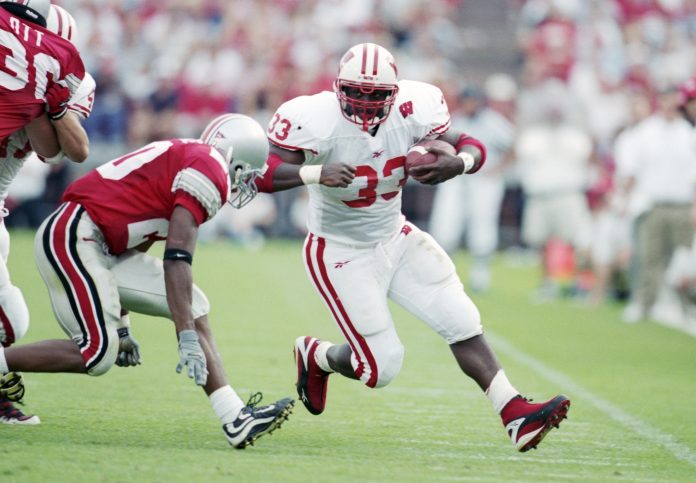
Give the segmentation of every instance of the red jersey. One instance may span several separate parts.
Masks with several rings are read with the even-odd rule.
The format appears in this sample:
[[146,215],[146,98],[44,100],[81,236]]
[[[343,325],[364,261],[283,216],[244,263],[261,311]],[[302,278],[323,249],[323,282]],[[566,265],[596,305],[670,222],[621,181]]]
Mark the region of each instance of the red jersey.
[[53,82],[67,78],[80,80],[84,78],[85,70],[82,60],[77,50],[69,41],[38,25],[22,20],[0,7],[0,141],[12,133],[22,128],[45,111],[45,93],[48,86]]
[[171,139],[152,143],[138,150],[104,164],[72,183],[62,197],[62,201],[73,201],[81,204],[102,232],[111,253],[117,255],[146,241],[166,239],[170,219],[175,207],[179,204],[189,210],[199,225],[214,216],[227,200],[230,189],[228,166],[223,157],[212,147],[197,140]]

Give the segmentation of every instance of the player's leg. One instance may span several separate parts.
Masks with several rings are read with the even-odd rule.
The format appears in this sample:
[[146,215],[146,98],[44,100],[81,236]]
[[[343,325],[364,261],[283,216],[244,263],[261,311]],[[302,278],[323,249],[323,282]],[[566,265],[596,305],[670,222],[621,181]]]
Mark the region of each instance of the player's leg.
[[16,371],[31,372],[70,372],[100,375],[108,371],[115,361],[118,349],[118,337],[116,333],[116,323],[120,317],[120,308],[116,284],[109,271],[112,257],[104,253],[100,239],[101,235],[82,207],[72,203],[63,205],[41,225],[35,239],[35,254],[38,268],[47,286],[56,318],[71,340],[48,340],[9,348],[4,351],[4,367],[0,359],[0,372]]
[[483,335],[479,311],[466,294],[452,262],[431,236],[414,227],[402,241],[403,254],[400,265],[394,275],[390,289],[390,297],[425,322],[446,340],[461,369],[479,385],[502,418],[516,447],[522,452],[536,446],[552,426],[557,426],[566,413],[570,402],[567,398],[560,396],[540,405],[529,404],[510,383]]
[[[224,433],[231,446],[241,449],[253,443],[258,438],[275,430],[286,420],[292,409],[294,401],[286,397],[269,406],[246,405],[230,385],[208,321],[210,306],[208,299],[202,291],[194,284],[193,288],[192,311],[201,347],[205,354],[208,373],[206,384],[203,388],[210,401],[212,407],[222,424]],[[163,265],[161,259],[136,251],[130,251],[118,257],[112,271],[117,281],[122,306],[130,311],[144,314],[172,319],[166,296]],[[254,420],[248,423],[249,416]]]
[[371,249],[356,249],[329,243],[322,238],[310,234],[306,239],[303,253],[307,271],[310,280],[322,298],[339,328],[347,340],[346,344],[336,345],[310,337],[299,337],[295,344],[295,355],[298,367],[298,393],[308,410],[314,414],[320,414],[324,408],[327,379],[330,372],[338,372],[350,378],[359,379],[369,387],[381,387],[389,383],[399,372],[403,359],[404,348],[395,332],[386,297],[386,284],[391,275],[392,264],[381,246]]
[[[3,220],[0,217],[0,346],[9,347],[25,335],[29,326],[29,314],[26,302],[20,289],[11,283],[7,265],[10,249],[10,237]],[[34,425],[41,423],[39,417],[32,414],[26,414],[6,396],[0,396],[0,423],[9,424]]]

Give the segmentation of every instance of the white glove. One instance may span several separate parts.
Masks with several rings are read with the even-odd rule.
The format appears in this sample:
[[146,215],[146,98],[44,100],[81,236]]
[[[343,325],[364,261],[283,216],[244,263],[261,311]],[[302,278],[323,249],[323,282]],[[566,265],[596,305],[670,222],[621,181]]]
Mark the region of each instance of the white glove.
[[189,329],[179,332],[179,352],[180,360],[176,368],[177,373],[180,373],[184,366],[188,366],[188,376],[194,380],[196,384],[202,386],[206,384],[208,374],[205,355],[199,343],[197,331]]

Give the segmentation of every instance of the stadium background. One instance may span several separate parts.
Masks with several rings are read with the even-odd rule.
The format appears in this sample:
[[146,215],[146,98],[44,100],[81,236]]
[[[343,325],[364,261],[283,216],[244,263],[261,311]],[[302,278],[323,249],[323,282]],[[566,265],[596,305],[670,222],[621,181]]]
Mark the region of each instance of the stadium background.
[[[432,82],[442,88],[454,115],[458,115],[459,93],[469,86],[482,87],[492,74],[508,73],[519,86],[506,112],[519,125],[537,117],[560,98],[574,114],[574,121],[593,138],[597,150],[587,188],[607,189],[613,167],[612,144],[614,137],[630,120],[630,96],[640,95],[652,100],[660,88],[683,81],[696,71],[693,44],[696,27],[696,2],[689,0],[476,0],[279,0],[275,1],[167,0],[158,2],[105,0],[59,0],[73,15],[79,27],[78,45],[88,69],[97,81],[96,103],[91,117],[85,124],[92,145],[90,160],[83,166],[68,165],[52,172],[36,163],[30,164],[13,186],[8,206],[29,202],[7,220],[10,227],[36,226],[50,210],[66,183],[92,166],[153,140],[176,136],[196,137],[207,121],[221,112],[247,112],[265,125],[276,107],[289,98],[331,88],[338,58],[351,45],[368,40],[383,44],[396,56],[400,77]],[[302,210],[293,210],[293,200],[302,193],[298,191],[258,202],[257,213],[242,214],[221,232],[249,231],[249,225],[261,226],[263,234],[279,237],[302,235]],[[513,169],[507,175],[508,190],[501,216],[501,247],[518,245],[523,198]],[[405,213],[419,224],[427,223],[433,189],[408,183],[404,205]]]

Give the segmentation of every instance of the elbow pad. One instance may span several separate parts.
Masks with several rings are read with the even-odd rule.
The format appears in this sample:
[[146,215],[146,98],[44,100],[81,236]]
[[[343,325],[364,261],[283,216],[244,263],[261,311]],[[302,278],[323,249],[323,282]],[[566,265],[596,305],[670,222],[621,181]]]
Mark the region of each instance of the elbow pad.
[[271,153],[268,158],[260,176],[255,179],[254,181],[259,192],[272,193],[273,191],[273,176],[275,171],[283,162],[281,158],[277,154]]

